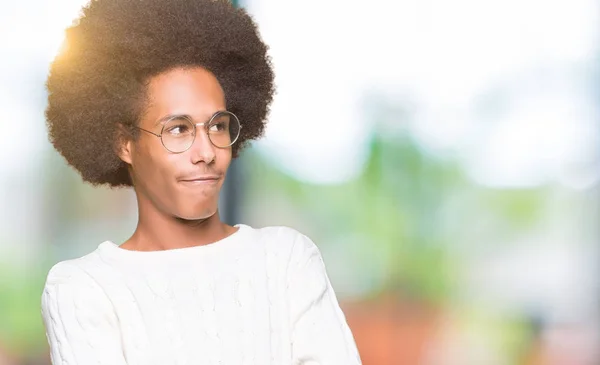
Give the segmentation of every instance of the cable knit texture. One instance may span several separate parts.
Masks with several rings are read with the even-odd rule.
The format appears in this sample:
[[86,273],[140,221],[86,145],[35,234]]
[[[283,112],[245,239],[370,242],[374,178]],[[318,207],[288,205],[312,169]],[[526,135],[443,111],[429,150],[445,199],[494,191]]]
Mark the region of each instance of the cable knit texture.
[[352,335],[330,282],[319,249],[309,238],[288,227],[271,227],[258,229],[238,224],[239,230],[229,237],[208,245],[162,251],[144,252],[128,251],[109,241],[101,243],[95,251],[83,257],[58,263],[50,270],[42,296],[42,313],[53,365],[250,365],[360,365],[361,361]]

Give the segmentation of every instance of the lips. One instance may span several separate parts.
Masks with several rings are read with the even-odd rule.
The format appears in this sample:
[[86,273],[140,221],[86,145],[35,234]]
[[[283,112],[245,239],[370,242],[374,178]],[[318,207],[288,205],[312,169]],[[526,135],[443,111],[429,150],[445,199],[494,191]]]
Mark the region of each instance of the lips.
[[219,180],[219,176],[214,176],[210,175],[212,176],[206,176],[192,177],[181,179],[179,180],[182,181],[187,182],[206,181]]
[[186,185],[194,185],[213,184],[217,183],[220,179],[220,176],[214,175],[204,175],[200,176],[193,176],[180,179],[178,181]]

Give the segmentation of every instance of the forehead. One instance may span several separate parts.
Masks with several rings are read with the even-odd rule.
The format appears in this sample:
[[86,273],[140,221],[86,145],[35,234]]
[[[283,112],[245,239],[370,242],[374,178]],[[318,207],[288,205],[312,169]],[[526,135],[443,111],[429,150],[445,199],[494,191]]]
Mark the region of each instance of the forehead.
[[214,75],[205,69],[198,67],[197,68],[175,69],[165,72],[154,77],[150,81],[148,87],[148,93],[149,103],[147,113],[148,117],[152,117],[157,119],[169,114],[185,114],[190,115],[195,118],[202,118],[209,117],[217,111],[225,109],[225,98],[224,93],[218,81]]

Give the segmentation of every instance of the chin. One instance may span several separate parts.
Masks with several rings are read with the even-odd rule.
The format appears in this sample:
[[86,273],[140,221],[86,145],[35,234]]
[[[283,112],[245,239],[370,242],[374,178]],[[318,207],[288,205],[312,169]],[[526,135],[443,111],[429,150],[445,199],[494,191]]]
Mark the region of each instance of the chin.
[[205,207],[201,209],[189,209],[178,212],[181,214],[177,214],[178,218],[191,221],[208,219],[214,215],[217,211],[217,206],[213,207]]

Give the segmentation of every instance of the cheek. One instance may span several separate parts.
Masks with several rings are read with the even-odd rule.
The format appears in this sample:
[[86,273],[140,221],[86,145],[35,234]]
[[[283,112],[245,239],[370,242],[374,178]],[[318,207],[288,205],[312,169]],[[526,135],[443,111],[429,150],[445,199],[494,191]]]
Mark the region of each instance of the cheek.
[[225,149],[223,150],[219,150],[217,151],[216,162],[217,166],[218,164],[218,169],[224,172],[225,173],[229,166],[232,160],[232,153],[231,149]]
[[139,185],[143,186],[145,190],[149,191],[155,194],[160,194],[165,188],[169,179],[173,179],[173,162],[169,161],[169,156],[158,153],[161,151],[154,151],[146,146],[142,146],[133,161],[133,169]]

